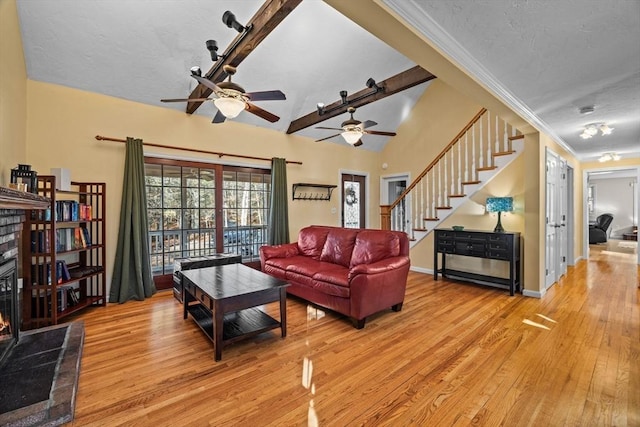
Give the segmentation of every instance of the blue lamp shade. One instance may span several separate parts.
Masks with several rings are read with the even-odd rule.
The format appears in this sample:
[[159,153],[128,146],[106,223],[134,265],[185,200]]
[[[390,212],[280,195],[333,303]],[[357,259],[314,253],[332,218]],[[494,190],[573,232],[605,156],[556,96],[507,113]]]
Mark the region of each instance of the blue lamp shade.
[[486,203],[486,208],[487,212],[498,212],[498,221],[496,226],[493,232],[504,232],[501,222],[501,212],[508,212],[513,210],[513,197],[496,197],[494,198],[487,198]]
[[487,198],[486,203],[486,208],[487,212],[508,212],[513,210],[513,197],[495,197],[493,198]]

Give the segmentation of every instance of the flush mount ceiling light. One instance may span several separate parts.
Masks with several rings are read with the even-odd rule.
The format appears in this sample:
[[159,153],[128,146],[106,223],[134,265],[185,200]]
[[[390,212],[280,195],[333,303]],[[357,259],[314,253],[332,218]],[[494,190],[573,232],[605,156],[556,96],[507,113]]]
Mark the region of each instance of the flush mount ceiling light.
[[610,135],[614,129],[610,127],[605,123],[591,123],[593,124],[586,125],[583,131],[580,135],[581,138],[586,139],[590,139],[598,133],[598,130],[600,130],[602,135]]
[[599,158],[599,162],[616,161],[620,160],[620,156],[617,153],[613,152],[608,152],[610,153],[605,153]]

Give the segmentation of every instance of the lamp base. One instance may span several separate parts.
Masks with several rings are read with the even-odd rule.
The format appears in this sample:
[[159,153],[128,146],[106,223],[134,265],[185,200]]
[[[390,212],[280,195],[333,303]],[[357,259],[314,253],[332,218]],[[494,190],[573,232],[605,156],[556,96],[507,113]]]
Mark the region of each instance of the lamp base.
[[501,223],[501,213],[502,212],[498,211],[498,221],[496,227],[494,228],[494,232],[499,233],[503,232],[505,231]]

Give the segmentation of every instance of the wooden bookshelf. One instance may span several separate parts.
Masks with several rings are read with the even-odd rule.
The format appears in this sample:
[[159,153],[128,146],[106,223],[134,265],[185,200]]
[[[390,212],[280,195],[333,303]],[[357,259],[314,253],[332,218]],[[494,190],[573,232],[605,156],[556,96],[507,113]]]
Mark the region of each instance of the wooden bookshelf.
[[56,190],[56,178],[52,176],[37,176],[38,194],[51,200],[48,209],[27,211],[22,240],[22,273],[23,279],[22,324],[23,330],[58,324],[70,315],[91,306],[104,306],[106,302],[106,247],[106,212],[105,208],[106,194],[106,183],[71,182],[70,190]]

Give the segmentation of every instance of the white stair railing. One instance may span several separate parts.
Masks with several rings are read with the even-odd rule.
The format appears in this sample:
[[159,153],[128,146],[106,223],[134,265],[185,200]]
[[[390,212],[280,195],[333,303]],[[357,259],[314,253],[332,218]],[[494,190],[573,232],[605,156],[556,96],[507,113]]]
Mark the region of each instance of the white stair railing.
[[415,231],[429,231],[429,225],[440,219],[439,211],[451,208],[451,199],[466,197],[465,186],[479,184],[479,171],[495,169],[495,157],[512,153],[511,141],[522,137],[517,130],[495,115],[483,108],[408,187],[390,206],[382,206],[382,228],[404,231],[413,239]]

